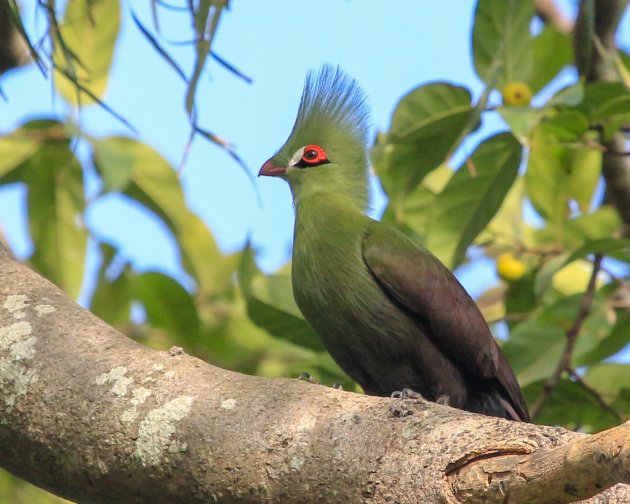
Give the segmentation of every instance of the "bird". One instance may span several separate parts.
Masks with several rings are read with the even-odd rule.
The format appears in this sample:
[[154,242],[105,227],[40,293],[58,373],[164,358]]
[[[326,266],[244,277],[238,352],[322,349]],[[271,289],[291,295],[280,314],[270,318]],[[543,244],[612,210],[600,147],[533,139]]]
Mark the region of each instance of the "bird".
[[341,369],[359,384],[367,395],[390,396],[401,391],[419,394],[425,399],[472,412],[519,421],[531,421],[524,398],[512,369],[497,344],[479,308],[451,271],[428,250],[389,224],[373,219],[366,214],[369,207],[369,165],[367,148],[370,120],[365,95],[357,83],[338,67],[326,64],[319,70],[308,73],[293,129],[284,145],[262,165],[258,175],[284,179],[290,186],[295,213],[291,274],[294,298],[303,315]]

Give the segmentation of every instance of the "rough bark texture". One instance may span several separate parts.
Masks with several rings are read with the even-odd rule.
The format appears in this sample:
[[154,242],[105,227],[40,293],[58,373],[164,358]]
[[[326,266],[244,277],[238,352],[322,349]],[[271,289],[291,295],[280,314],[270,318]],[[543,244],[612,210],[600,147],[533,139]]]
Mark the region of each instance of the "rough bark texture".
[[[615,81],[619,80],[619,75],[615,65],[617,50],[615,40],[618,25],[629,0],[595,0],[593,6],[594,20],[589,12],[589,2],[582,0],[578,17],[576,21],[574,39],[575,55],[578,69],[588,82]],[[602,172],[606,183],[606,200],[616,207],[625,225],[627,235],[630,231],[630,156],[621,154],[627,152],[627,135],[620,131],[610,141],[604,142],[605,150],[603,156]]]
[[[295,380],[257,378],[219,369],[178,351],[158,352],[134,343],[67,298],[60,290],[15,260],[0,246],[0,465],[17,475],[62,496],[83,502],[151,503],[264,502],[463,502],[457,498],[462,471],[498,461],[497,456],[524,455],[593,438],[556,428],[519,423],[471,414],[432,403],[371,397],[331,389]],[[627,447],[616,464],[603,464],[596,474],[603,474],[602,488],[630,478]],[[630,503],[630,487],[619,485],[600,494],[593,503]],[[503,490],[481,482],[486,494],[465,502],[484,502]],[[532,483],[532,495],[541,495],[540,486]],[[515,502],[507,491],[501,502]],[[561,479],[576,478],[565,472]],[[581,480],[592,478],[587,471]]]

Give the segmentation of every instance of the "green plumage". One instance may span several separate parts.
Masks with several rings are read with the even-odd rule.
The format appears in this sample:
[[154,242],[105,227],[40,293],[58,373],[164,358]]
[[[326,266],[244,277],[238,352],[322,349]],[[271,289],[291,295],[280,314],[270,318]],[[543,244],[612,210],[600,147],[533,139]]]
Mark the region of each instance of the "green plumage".
[[364,96],[356,84],[339,70],[326,65],[319,73],[308,77],[293,130],[284,146],[262,168],[260,174],[280,176],[290,182],[296,213],[292,269],[293,289],[296,302],[333,357],[345,371],[361,385],[368,395],[389,395],[394,391],[410,388],[430,400],[441,400],[455,407],[517,420],[529,419],[519,386],[507,362],[497,346],[478,308],[449,270],[431,254],[394,229],[365,215],[368,197],[366,141],[369,125]]

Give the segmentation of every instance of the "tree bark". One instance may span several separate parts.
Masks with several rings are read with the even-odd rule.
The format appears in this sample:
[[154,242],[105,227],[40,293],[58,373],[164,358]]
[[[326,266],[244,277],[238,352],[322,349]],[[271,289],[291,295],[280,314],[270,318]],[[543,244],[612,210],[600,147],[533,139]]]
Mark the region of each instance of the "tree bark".
[[[571,502],[591,496],[619,482],[630,482],[630,450],[626,425],[589,437],[558,428],[521,423],[476,415],[429,402],[371,397],[332,389],[295,380],[252,377],[213,367],[174,348],[169,352],[155,351],[133,342],[66,297],[59,289],[14,259],[0,245],[0,466],[60,496],[83,502],[139,503],[276,502],[531,502]],[[630,503],[630,486],[618,485],[599,493],[597,503]]]

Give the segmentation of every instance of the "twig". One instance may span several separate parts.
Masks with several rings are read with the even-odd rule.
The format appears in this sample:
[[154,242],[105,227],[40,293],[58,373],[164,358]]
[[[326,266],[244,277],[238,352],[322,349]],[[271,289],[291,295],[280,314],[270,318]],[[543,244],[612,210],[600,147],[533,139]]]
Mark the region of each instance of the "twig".
[[614,408],[605,401],[599,392],[586,383],[580,375],[576,373],[575,369],[569,369],[568,371],[571,379],[580,386],[591,395],[602,408],[612,414],[618,421],[622,420],[621,414]]
[[536,0],[535,3],[536,13],[544,23],[551,25],[562,33],[569,34],[573,29],[573,22],[568,18],[564,14],[555,4],[554,0]]
[[597,275],[600,269],[602,258],[602,254],[596,254],[593,264],[593,270],[586,290],[583,296],[574,322],[568,330],[566,334],[566,342],[564,351],[556,368],[545,384],[542,392],[536,400],[531,409],[531,415],[533,419],[540,413],[545,403],[557,385],[563,372],[571,370],[571,360],[576,341],[580,330],[590,311],[595,292]]

